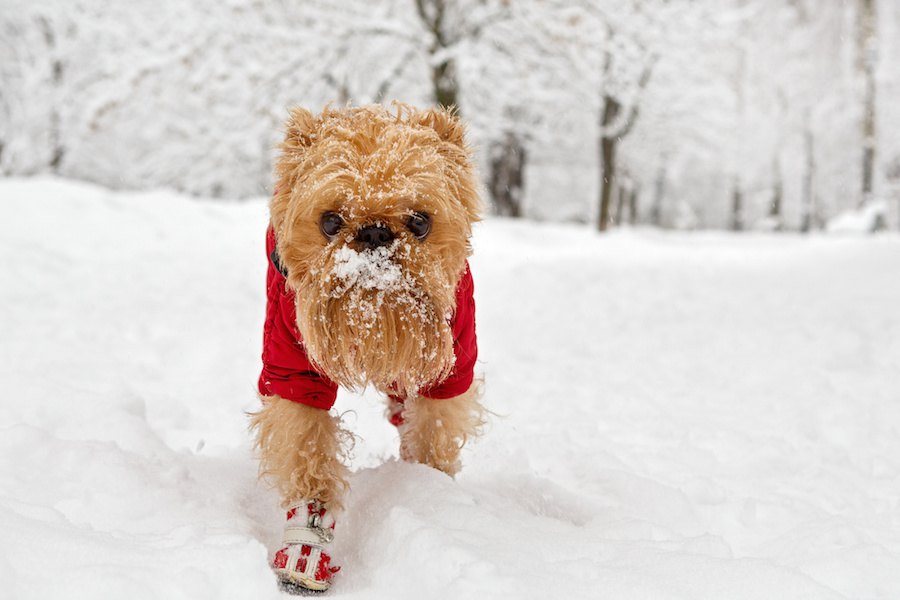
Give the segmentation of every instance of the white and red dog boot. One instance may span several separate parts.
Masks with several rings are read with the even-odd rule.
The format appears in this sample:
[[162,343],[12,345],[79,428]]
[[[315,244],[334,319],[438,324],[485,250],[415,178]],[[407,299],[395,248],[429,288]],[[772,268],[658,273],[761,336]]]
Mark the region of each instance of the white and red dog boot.
[[284,547],[275,554],[273,561],[273,568],[284,591],[301,594],[311,591],[325,591],[330,587],[333,576],[341,567],[331,566],[331,556],[324,550],[333,539],[335,522],[330,513],[316,500],[303,500],[291,505],[288,509],[283,541]]

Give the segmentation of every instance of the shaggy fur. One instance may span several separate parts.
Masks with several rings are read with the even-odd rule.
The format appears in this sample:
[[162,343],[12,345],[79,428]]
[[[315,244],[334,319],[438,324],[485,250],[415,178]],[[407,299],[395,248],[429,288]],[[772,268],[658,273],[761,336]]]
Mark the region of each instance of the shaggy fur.
[[263,398],[264,406],[259,412],[251,413],[251,428],[257,433],[256,447],[260,456],[260,475],[270,478],[276,486],[286,507],[295,501],[316,498],[333,510],[339,510],[341,506],[340,498],[347,485],[346,470],[343,461],[352,444],[352,436],[340,427],[340,420],[328,412],[276,397]]
[[403,415],[405,423],[401,427],[401,439],[400,456],[406,461],[426,464],[453,476],[460,470],[459,453],[469,438],[479,434],[485,423],[485,410],[479,402],[481,382],[476,381],[466,393],[451,399],[435,401],[417,396],[406,400]]
[[[379,106],[324,111],[318,118],[303,109],[292,110],[276,171],[280,180],[271,204],[271,215],[280,257],[288,272],[288,285],[298,293],[297,320],[309,358],[333,380],[350,389],[359,389],[370,383],[382,391],[410,392],[448,375],[453,364],[453,339],[446,319],[454,309],[454,293],[470,250],[471,224],[478,219],[479,201],[469,150],[463,140],[463,127],[450,112],[439,109],[420,111],[401,105],[395,114]],[[403,279],[388,289],[355,287],[349,294],[339,279],[330,276],[343,248],[354,248],[353,235],[363,224],[385,224],[397,235],[392,258],[402,271]],[[419,243],[405,228],[405,219],[418,210],[433,216],[432,229],[425,243]],[[328,210],[340,214],[346,225],[337,239],[329,241],[319,231],[319,217]]]
[[[402,458],[424,463],[451,474],[459,470],[459,452],[465,441],[476,434],[484,420],[476,385],[455,399],[430,400],[414,395],[422,386],[444,380],[454,366],[453,337],[449,322],[455,310],[456,289],[470,251],[469,237],[480,207],[475,176],[461,123],[451,112],[441,109],[419,110],[398,104],[394,113],[381,106],[324,110],[319,116],[302,109],[292,109],[276,170],[278,180],[270,208],[278,255],[287,272],[287,287],[296,293],[296,320],[308,358],[331,380],[353,390],[371,384],[383,392],[407,397],[402,435]],[[337,509],[347,479],[342,460],[348,435],[327,412],[271,397],[264,409],[252,417],[262,461],[261,472],[274,480],[286,504],[298,499],[317,499]],[[355,239],[360,227],[378,225],[389,228],[395,236],[391,244],[376,249],[380,259],[361,267],[360,256],[374,256]],[[426,213],[432,218],[430,234],[420,241],[405,226],[414,213]],[[322,234],[319,221],[326,212],[338,213],[345,224],[332,240]]]

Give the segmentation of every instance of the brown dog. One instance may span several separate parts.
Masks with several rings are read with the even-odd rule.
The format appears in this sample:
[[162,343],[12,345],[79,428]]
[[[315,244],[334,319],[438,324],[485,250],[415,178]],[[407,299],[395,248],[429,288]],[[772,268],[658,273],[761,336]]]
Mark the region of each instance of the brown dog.
[[323,111],[318,117],[303,109],[292,110],[277,169],[278,184],[271,205],[267,314],[260,391],[265,406],[251,417],[261,459],[261,473],[273,479],[289,512],[284,547],[275,555],[274,566],[283,582],[309,589],[328,589],[334,568],[324,550],[333,535],[333,512],[341,508],[341,494],[348,484],[343,459],[349,436],[330,412],[338,384],[357,391],[370,384],[388,396],[390,420],[400,428],[402,459],[427,464],[452,475],[459,469],[459,450],[484,422],[473,373],[476,352],[472,282],[467,263],[472,223],[478,220],[479,203],[474,172],[461,123],[449,110],[418,110],[400,104],[393,113],[379,106]]

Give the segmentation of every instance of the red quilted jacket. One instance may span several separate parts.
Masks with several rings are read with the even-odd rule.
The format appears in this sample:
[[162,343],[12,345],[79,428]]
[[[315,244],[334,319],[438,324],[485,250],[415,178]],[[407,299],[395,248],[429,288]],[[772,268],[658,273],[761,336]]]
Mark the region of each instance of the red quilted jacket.
[[[306,354],[295,319],[294,293],[286,288],[286,279],[269,259],[267,275],[267,304],[262,356],[263,368],[258,381],[259,392],[266,396],[275,395],[310,406],[328,410],[334,405],[338,386],[316,370]],[[448,378],[419,391],[420,395],[435,399],[453,398],[467,391],[472,384],[477,351],[475,324],[474,285],[467,263],[466,269],[458,284],[456,294],[456,310],[451,322],[454,341],[455,365]],[[266,246],[267,256],[272,256],[275,249],[274,230],[269,226]]]

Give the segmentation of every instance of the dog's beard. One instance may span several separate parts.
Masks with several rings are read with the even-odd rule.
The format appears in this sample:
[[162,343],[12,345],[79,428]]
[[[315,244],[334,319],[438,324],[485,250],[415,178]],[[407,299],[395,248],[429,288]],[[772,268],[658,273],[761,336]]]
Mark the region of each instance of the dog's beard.
[[431,383],[439,382],[448,376],[454,364],[453,340],[449,319],[455,307],[455,289],[441,265],[424,259],[421,248],[398,239],[388,246],[358,252],[345,244],[325,251],[318,264],[305,275],[297,291],[297,322],[309,357],[326,376],[348,388],[358,390],[370,383],[382,391],[406,396]]

